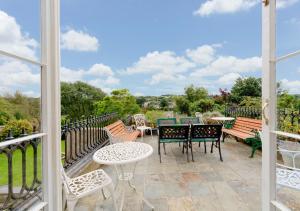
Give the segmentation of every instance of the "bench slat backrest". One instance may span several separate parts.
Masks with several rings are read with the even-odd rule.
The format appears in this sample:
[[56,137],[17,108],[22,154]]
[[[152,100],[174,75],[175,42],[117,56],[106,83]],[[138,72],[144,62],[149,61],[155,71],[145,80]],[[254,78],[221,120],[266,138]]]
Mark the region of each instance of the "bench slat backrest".
[[112,124],[105,127],[105,129],[113,135],[116,135],[124,133],[125,130],[126,132],[126,129],[124,123],[120,120],[118,120],[118,121]]
[[232,130],[240,131],[240,132],[252,135],[254,134],[253,131],[254,130],[261,130],[262,128],[262,124],[261,120],[247,118],[241,117],[237,117],[237,118],[233,126]]

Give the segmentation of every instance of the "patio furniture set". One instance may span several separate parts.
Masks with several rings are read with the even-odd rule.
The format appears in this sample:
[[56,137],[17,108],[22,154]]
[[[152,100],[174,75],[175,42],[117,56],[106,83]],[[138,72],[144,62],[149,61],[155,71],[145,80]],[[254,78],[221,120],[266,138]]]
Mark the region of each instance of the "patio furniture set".
[[223,162],[221,151],[220,139],[222,131],[222,125],[207,125],[199,123],[199,118],[195,117],[189,117],[185,118],[181,118],[179,124],[176,123],[176,118],[170,118],[158,119],[157,122],[159,132],[158,135],[158,152],[161,163],[161,144],[163,144],[164,152],[166,154],[165,144],[170,143],[183,143],[182,149],[182,153],[186,152],[187,157],[187,161],[189,161],[189,148],[191,151],[192,161],[194,161],[193,150],[193,143],[195,142],[199,143],[203,142],[205,147],[205,154],[206,152],[206,142],[211,142],[211,154],[213,151],[213,147],[215,143],[219,151],[220,159]]

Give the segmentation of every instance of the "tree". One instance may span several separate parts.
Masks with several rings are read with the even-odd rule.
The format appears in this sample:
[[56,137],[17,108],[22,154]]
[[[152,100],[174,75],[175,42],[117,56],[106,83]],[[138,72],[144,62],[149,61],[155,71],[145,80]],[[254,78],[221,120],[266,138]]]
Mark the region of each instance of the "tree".
[[278,99],[278,108],[284,109],[286,108],[295,110],[293,109],[300,109],[300,101],[296,96],[288,94],[289,93],[285,92],[279,96]]
[[177,111],[184,114],[190,115],[190,107],[189,102],[184,96],[180,96],[176,98],[175,97],[176,109]]
[[232,102],[236,103],[240,103],[243,99],[243,98],[247,96],[254,97],[261,97],[261,78],[250,77],[245,79],[239,78],[237,79],[231,90],[231,97]]
[[193,102],[197,101],[198,100],[203,99],[208,97],[208,92],[205,88],[201,87],[195,87],[192,85],[191,85],[185,88],[185,94],[188,101]]
[[169,103],[166,98],[165,99],[164,97],[160,99],[160,104],[159,104],[161,109],[167,109],[169,104]]
[[190,111],[193,112],[199,112],[203,113],[205,112],[212,111],[214,107],[214,102],[213,100],[208,98],[203,98],[205,99],[201,99],[190,104]]
[[89,116],[95,114],[95,103],[104,98],[106,94],[100,89],[83,82],[77,81],[79,82],[71,83],[61,82],[61,107],[62,115],[65,115],[72,119],[76,118],[80,118],[83,116]]
[[123,118],[127,115],[137,114],[140,110],[140,108],[136,101],[135,97],[129,93],[129,90],[125,89],[118,89],[120,90],[115,90],[111,92],[111,96],[106,96],[102,101],[98,101],[96,104],[96,110],[97,114],[101,115],[102,114],[116,112],[119,117],[119,118]]

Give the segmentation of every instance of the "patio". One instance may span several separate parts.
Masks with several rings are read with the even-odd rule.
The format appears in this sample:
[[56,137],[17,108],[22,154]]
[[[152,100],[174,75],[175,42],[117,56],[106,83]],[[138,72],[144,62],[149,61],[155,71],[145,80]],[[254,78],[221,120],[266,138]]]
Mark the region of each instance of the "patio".
[[[248,145],[229,139],[224,143],[222,143],[222,151],[224,162],[220,162],[217,151],[212,154],[209,151],[205,156],[203,145],[200,149],[195,143],[194,150],[194,154],[195,162],[186,162],[186,156],[181,153],[181,150],[176,143],[166,145],[167,155],[162,154],[162,164],[159,163],[159,158],[157,154],[157,136],[153,140],[147,135],[143,141],[150,144],[154,149],[154,153],[147,159],[138,163],[136,171],[135,184],[138,190],[155,206],[156,210],[162,211],[169,210],[169,211],[198,210],[261,210],[261,153],[259,150],[252,159],[248,158],[250,149]],[[96,195],[79,200],[76,210],[95,210],[95,205],[100,203],[96,210],[111,210],[112,205],[111,200],[103,201],[99,201],[99,196]],[[278,192],[278,198],[293,210],[300,210],[300,193],[291,189],[281,188]],[[148,207],[142,205],[142,202],[132,190],[127,189],[124,209],[129,211],[148,210]],[[115,173],[113,167],[98,165],[92,161],[81,173],[85,173],[98,168],[102,168],[116,181],[114,177]]]

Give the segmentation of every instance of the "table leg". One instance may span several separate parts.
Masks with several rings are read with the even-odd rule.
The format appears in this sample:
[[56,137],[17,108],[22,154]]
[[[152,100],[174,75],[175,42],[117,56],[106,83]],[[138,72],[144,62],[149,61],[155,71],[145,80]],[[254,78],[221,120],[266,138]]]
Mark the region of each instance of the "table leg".
[[[132,188],[135,192],[136,194],[141,196],[142,200],[147,206],[151,208],[151,210],[154,210],[154,206],[146,199],[144,197],[142,193],[140,193],[132,183],[132,181],[134,178],[137,162],[136,164],[135,162],[134,167],[131,172],[126,172],[125,174],[124,168],[121,164],[119,167],[120,169],[119,171],[116,165],[116,171],[118,176],[118,180],[117,185],[119,184],[119,181],[122,185],[122,189],[121,187],[122,194],[121,198],[120,211],[122,211],[124,203],[125,197],[125,184],[127,180],[128,187]],[[118,187],[115,187],[115,191],[116,189]]]

